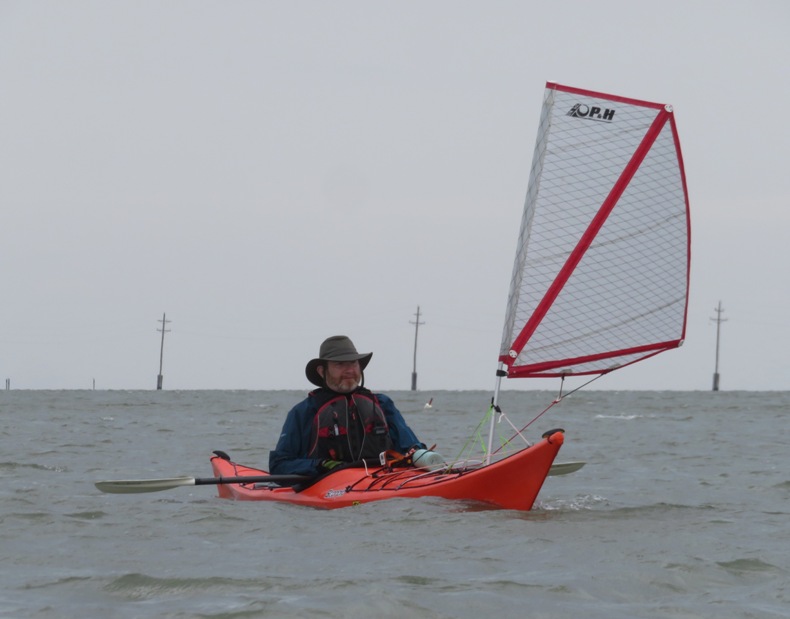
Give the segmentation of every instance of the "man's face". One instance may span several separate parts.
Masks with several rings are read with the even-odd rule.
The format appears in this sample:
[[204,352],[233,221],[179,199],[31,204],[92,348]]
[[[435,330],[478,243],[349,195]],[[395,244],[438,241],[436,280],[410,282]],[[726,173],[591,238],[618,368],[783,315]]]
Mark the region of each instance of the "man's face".
[[359,361],[345,361],[341,362],[329,361],[327,364],[325,373],[323,366],[318,366],[317,371],[325,380],[327,387],[339,393],[349,393],[355,390],[361,382],[361,370]]

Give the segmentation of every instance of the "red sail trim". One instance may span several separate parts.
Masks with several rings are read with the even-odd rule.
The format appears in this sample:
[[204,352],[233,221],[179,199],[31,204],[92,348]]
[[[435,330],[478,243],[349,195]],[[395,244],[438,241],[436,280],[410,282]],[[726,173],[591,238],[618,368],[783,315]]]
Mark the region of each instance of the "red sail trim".
[[608,94],[590,90],[561,85],[551,82],[546,82],[546,88],[549,89],[583,96],[587,96],[604,100],[656,109],[661,109],[665,107],[665,104],[658,103],[641,100]]
[[[620,176],[578,243],[519,334],[510,347],[517,357],[521,352],[555,301],[609,216],[635,174],[669,118],[671,114],[662,108],[662,112],[658,114]],[[499,360],[507,364],[513,362],[514,355],[502,355]]]
[[[552,377],[572,375],[581,375],[604,374],[614,369],[618,369],[653,356],[661,352],[679,347],[683,343],[682,339],[673,340],[609,352],[564,359],[543,362],[520,366],[515,366],[508,369],[508,378],[527,377]],[[637,355],[643,353],[650,353],[609,369],[603,368],[569,373],[565,371],[568,367],[621,357]]]
[[679,138],[675,121],[674,114],[670,114],[670,124],[680,173],[685,205],[686,215],[687,254],[686,261],[686,293],[685,297],[686,301],[684,309],[681,339],[685,339],[687,320],[690,278],[691,250],[691,223],[689,209],[689,202],[684,163]]

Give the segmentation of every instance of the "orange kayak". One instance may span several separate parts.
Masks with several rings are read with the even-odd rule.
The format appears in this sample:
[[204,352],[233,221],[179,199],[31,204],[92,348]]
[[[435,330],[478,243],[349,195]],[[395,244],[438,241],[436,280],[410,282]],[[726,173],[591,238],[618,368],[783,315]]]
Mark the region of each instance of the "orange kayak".
[[456,500],[477,501],[501,508],[526,511],[531,509],[564,440],[563,432],[558,431],[531,446],[490,464],[467,467],[453,467],[430,471],[414,467],[359,466],[338,468],[316,479],[292,486],[283,486],[260,479],[268,473],[263,470],[241,465],[217,455],[210,459],[216,477],[256,477],[249,483],[221,483],[217,485],[220,498],[256,501],[279,501],[327,509],[346,507],[374,501],[397,498],[437,497]]

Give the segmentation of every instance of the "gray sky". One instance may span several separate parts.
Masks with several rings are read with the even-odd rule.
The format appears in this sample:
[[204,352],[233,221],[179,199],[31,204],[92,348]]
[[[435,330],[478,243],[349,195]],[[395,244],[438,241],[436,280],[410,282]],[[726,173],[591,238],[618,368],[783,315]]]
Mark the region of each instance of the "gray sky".
[[[169,321],[164,354],[165,388],[307,389],[303,368],[326,336],[345,332],[363,352],[374,351],[366,383],[376,389],[409,389],[417,304],[422,310],[417,365],[420,389],[493,389],[507,290],[546,80],[675,106],[692,207],[692,281],[686,346],[605,377],[596,388],[710,390],[715,350],[714,307],[723,300],[721,389],[789,390],[788,264],[790,260],[789,208],[790,3],[783,0],[638,2],[631,0],[542,2],[506,1],[297,2],[172,0],[168,1],[0,1],[0,257],[2,265],[0,324],[0,379],[10,378],[12,388],[91,388],[154,388],[159,367],[160,322],[164,311]],[[510,388],[556,388],[556,380],[506,380]]]

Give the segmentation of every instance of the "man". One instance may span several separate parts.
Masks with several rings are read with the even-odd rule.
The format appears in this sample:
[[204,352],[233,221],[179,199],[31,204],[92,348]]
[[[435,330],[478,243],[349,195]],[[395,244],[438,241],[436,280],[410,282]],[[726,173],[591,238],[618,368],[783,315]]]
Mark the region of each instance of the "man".
[[415,449],[425,449],[425,445],[419,441],[389,397],[383,394],[374,394],[364,387],[364,373],[373,353],[360,354],[347,336],[332,336],[321,344],[318,357],[308,362],[305,371],[308,380],[319,388],[309,393],[307,398],[292,408],[288,413],[276,447],[270,454],[269,469],[272,474],[298,474],[314,476],[328,471],[342,463],[370,459],[378,460],[380,453],[389,449],[405,454]]

